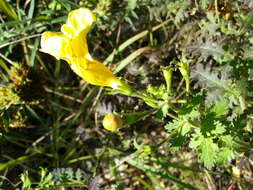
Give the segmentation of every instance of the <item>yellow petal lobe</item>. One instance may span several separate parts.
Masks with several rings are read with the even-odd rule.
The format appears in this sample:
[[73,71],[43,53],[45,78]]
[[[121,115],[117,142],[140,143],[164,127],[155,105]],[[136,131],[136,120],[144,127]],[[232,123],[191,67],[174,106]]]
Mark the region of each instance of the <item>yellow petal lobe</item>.
[[94,85],[102,86],[106,86],[114,88],[118,88],[117,87],[118,84],[119,86],[120,82],[116,77],[108,68],[98,61],[92,59],[78,58],[77,58],[73,60],[73,61],[70,65],[73,71],[77,74],[87,82]]
[[89,54],[88,50],[88,46],[86,38],[85,38],[81,35],[78,36],[71,39],[70,45],[72,49],[73,55],[73,57],[83,57],[88,54]]
[[49,31],[42,33],[41,42],[41,49],[42,51],[51,55],[58,59],[69,59],[71,56],[72,58],[72,51],[70,45],[69,47],[70,41],[64,34],[55,32],[47,32]]
[[85,8],[81,8],[72,11],[69,13],[68,18],[66,24],[62,26],[61,31],[67,36],[71,37],[75,37],[81,34],[82,35],[86,36],[86,35],[89,31],[92,24],[96,19],[96,17],[89,9]]
[[69,13],[68,18],[66,22],[61,28],[62,33],[52,32],[43,32],[41,39],[41,50],[46,53],[50,54],[58,59],[63,59],[67,61],[74,72],[87,82],[94,85],[111,87],[115,89],[125,88],[125,86],[108,68],[98,61],[94,60],[89,54],[87,42],[86,37],[90,29],[92,24],[96,19],[95,15],[88,9],[84,8],[80,8],[72,11]]

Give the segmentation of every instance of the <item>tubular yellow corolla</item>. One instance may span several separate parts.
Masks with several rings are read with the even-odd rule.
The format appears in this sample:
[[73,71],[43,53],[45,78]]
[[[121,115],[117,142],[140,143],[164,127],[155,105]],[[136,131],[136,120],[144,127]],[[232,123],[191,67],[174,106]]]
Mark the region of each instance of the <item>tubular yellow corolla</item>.
[[87,82],[94,85],[103,86],[107,86],[116,89],[122,84],[120,80],[116,78],[116,77],[108,68],[98,61],[93,59],[89,53],[88,48],[86,37],[90,29],[92,24],[96,19],[95,15],[88,9],[84,8],[80,8],[70,12],[67,19],[66,23],[61,27],[61,32],[53,32],[47,31],[42,34],[41,41],[41,50],[53,56],[57,59],[62,59],[68,62],[70,66],[73,71]]

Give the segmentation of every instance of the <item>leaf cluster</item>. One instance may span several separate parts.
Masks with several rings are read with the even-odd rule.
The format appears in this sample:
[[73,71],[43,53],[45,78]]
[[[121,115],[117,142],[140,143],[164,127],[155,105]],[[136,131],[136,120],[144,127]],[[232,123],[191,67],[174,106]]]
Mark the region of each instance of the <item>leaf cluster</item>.
[[[40,181],[38,182],[33,182],[31,178],[30,179],[29,174],[30,173],[26,172],[21,175],[22,185],[22,189],[31,190],[41,190],[48,189],[65,188],[71,186],[75,186],[84,188],[86,187],[87,188],[89,184],[89,178],[85,172],[79,169],[75,170],[71,168],[58,168],[49,173],[45,168],[41,168],[40,175]],[[95,183],[97,182],[93,182],[91,183]]]

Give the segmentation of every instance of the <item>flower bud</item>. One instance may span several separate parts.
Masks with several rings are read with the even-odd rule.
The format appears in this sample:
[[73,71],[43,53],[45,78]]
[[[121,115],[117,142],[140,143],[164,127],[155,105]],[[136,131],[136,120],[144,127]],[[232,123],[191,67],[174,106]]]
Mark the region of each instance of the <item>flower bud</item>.
[[167,88],[167,91],[170,92],[171,88],[172,75],[172,71],[173,71],[172,67],[168,66],[166,67],[162,67],[162,69],[165,80]]
[[103,127],[108,130],[113,132],[122,127],[123,123],[123,122],[120,116],[116,114],[114,114],[110,113],[112,114],[107,114],[104,118],[102,122]]
[[186,85],[186,92],[189,92],[190,90],[190,63],[188,62],[181,62],[177,63],[179,64],[179,69],[185,81]]

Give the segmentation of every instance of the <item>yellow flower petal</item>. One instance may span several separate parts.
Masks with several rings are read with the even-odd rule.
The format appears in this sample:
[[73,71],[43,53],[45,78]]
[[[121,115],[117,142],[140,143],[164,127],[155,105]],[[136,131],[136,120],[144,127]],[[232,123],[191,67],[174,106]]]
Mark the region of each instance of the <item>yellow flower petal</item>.
[[94,85],[111,87],[115,89],[127,89],[123,83],[118,79],[113,74],[108,68],[101,63],[93,59],[90,55],[88,51],[88,47],[87,43],[86,36],[89,31],[92,24],[96,19],[95,15],[88,9],[84,8],[80,8],[69,13],[67,21],[61,28],[62,33],[50,32],[45,32],[42,34],[41,43],[42,51],[50,54],[58,59],[63,59],[67,61],[70,65],[73,71],[81,77],[87,82]]
[[72,49],[73,55],[73,57],[85,57],[85,55],[89,54],[88,49],[87,41],[86,38],[85,38],[81,35],[78,36],[71,39],[71,45],[70,45]]
[[61,32],[65,35],[70,38],[72,38],[73,35],[74,37],[74,30],[68,25],[67,24],[63,24],[61,28]]
[[61,27],[61,31],[67,36],[71,38],[71,37],[75,37],[81,35],[86,36],[86,35],[89,31],[92,24],[96,19],[95,15],[88,9],[86,8],[82,8],[71,11],[69,14],[68,17],[66,24],[65,24]]
[[42,34],[41,41],[41,49],[42,51],[51,55],[58,59],[65,59],[67,60],[71,58],[72,56],[72,50],[70,46],[70,41],[64,34],[55,32],[45,32]]
[[[82,58],[77,58],[73,60],[73,61],[70,65],[73,71],[77,74],[87,82],[94,85],[102,86],[106,86],[114,88],[116,88],[120,85],[120,81],[116,77],[108,68],[101,63],[97,61],[92,59]],[[86,55],[89,57],[89,54]]]

